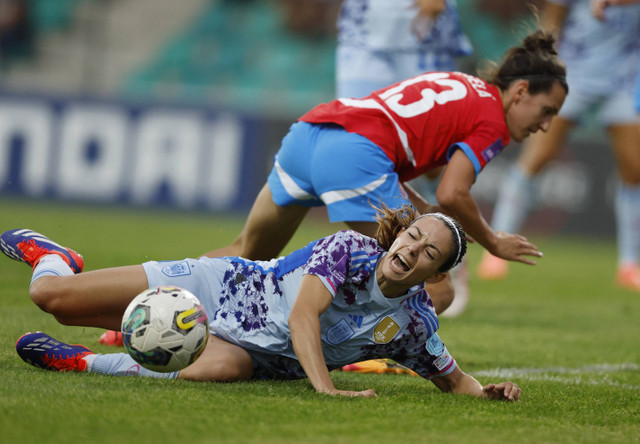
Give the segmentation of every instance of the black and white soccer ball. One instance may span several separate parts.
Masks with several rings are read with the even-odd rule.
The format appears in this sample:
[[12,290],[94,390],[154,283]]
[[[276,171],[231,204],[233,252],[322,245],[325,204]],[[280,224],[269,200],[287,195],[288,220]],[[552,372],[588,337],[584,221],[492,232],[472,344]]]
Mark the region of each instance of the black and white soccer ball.
[[157,287],[145,290],[133,299],[125,311],[122,321],[121,329],[125,348],[135,361],[147,369],[160,372],[170,372],[180,370],[193,363],[204,350],[209,336],[209,325],[207,316],[198,298],[187,290],[176,287]]

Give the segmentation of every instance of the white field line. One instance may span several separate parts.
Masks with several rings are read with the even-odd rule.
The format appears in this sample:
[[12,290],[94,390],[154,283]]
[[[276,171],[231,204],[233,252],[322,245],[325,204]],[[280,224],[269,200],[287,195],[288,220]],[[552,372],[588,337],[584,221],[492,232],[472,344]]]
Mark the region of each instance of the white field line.
[[628,390],[640,390],[640,386],[620,383],[609,378],[609,374],[623,372],[632,372],[640,370],[640,365],[633,363],[623,363],[619,364],[600,364],[584,366],[579,368],[556,367],[536,368],[499,368],[481,371],[473,372],[473,376],[485,378],[485,377],[496,378],[501,380],[510,379],[521,379],[531,381],[547,381],[578,385],[593,385],[597,386],[602,385],[613,386]]

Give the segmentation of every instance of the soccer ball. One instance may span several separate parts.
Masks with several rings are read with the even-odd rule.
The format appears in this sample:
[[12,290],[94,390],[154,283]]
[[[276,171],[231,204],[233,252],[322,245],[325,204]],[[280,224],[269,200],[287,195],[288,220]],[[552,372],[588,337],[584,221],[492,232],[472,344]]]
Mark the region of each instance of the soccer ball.
[[207,316],[200,302],[195,295],[184,289],[176,287],[158,287],[145,290],[134,298],[125,311],[122,321],[121,329],[125,348],[133,359],[147,369],[160,372],[170,372],[183,369],[195,361],[205,348],[209,333],[209,325]]

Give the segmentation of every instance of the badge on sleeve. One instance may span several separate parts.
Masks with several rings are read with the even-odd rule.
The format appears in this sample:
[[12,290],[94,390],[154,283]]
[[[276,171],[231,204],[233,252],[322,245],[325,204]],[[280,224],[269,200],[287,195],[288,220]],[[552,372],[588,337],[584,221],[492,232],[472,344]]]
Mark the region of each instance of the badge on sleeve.
[[426,349],[429,354],[433,356],[439,356],[443,353],[444,349],[444,345],[436,332],[431,336],[430,336],[426,343]]

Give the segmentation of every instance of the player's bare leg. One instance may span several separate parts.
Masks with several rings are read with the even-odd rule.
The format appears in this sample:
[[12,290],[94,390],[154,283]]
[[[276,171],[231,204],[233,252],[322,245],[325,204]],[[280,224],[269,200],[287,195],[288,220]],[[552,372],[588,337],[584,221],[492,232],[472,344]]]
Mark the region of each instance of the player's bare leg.
[[80,326],[97,327],[119,331],[123,313],[130,302],[135,296],[148,287],[147,277],[142,265],[136,265],[92,271],[70,276],[44,276],[34,281],[29,290],[30,297],[42,310],[51,314],[62,324]]
[[199,358],[192,364],[178,373],[178,378],[187,380],[202,381],[232,382],[250,379],[253,374],[253,362],[248,352],[239,346],[230,343],[214,335],[210,335],[205,349]]
[[246,223],[240,235],[231,245],[209,252],[204,255],[208,257],[239,256],[255,260],[267,260],[278,256],[292,237],[307,213],[309,208],[296,205],[280,206],[274,203],[271,192],[266,183],[256,198]]
[[638,256],[640,252],[640,231],[638,227],[640,222],[640,132],[638,124],[615,125],[609,128],[609,134],[613,143],[615,157],[620,179],[616,192],[615,206],[617,223],[618,257],[618,267],[616,275],[617,284],[625,288],[636,291],[640,291],[640,265]]

